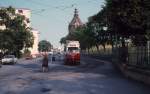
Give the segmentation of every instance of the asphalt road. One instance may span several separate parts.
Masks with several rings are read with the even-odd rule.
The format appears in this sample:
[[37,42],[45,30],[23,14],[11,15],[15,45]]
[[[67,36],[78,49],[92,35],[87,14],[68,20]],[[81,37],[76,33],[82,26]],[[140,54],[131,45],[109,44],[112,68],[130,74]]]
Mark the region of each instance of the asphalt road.
[[104,88],[100,88],[99,91],[100,93],[98,94],[150,94],[150,87],[148,85],[144,85],[144,84],[127,78],[122,75],[119,71],[115,69],[111,63],[112,62],[108,62],[97,59],[95,59],[88,57],[82,57],[82,61],[87,63],[88,68],[87,69],[86,71],[83,71],[89,73],[91,72],[95,74],[102,75],[104,76],[102,77],[100,77],[97,81],[97,83],[98,85],[103,87]]
[[21,60],[15,65],[5,65],[0,68],[0,94],[52,94],[150,94],[150,91],[149,86],[143,84],[126,78],[119,72],[113,68],[111,62],[107,62],[88,57],[82,56],[81,59],[81,64],[78,66],[69,66],[63,65],[63,61],[61,60],[56,59],[56,61],[54,62],[49,61],[49,72],[45,73],[41,73],[41,65],[42,61],[41,59],[27,60]]

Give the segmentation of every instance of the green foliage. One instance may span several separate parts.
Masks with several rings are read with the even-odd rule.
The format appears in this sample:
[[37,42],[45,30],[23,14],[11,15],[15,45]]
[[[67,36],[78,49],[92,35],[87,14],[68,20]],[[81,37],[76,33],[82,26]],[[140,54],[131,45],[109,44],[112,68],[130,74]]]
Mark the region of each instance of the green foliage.
[[66,42],[66,37],[62,37],[60,40],[61,45],[62,44],[65,44]]
[[148,0],[104,0],[106,1],[105,4],[101,10],[96,14],[90,17],[89,18],[88,22],[87,22],[85,27],[79,28],[75,30],[77,31],[71,34],[70,34],[63,38],[63,42],[65,40],[79,40],[81,45],[81,48],[84,49],[89,48],[93,46],[95,46],[102,45],[105,49],[105,44],[111,44],[113,48],[114,43],[116,43],[118,42],[122,44],[122,46],[125,46],[125,40],[130,39],[131,39],[134,44],[137,45],[145,45],[147,40],[150,40],[150,1]]
[[3,54],[7,53],[10,54],[14,54],[18,57],[22,56],[21,55],[21,50],[25,49],[23,48],[28,48],[32,47],[34,38],[30,28],[26,27],[25,21],[25,17],[15,13],[15,9],[11,7],[7,7],[9,8],[1,8],[0,11],[0,24],[6,27],[4,30],[0,30],[0,50]]
[[149,25],[150,17],[150,1],[146,0],[106,0],[106,8],[108,23],[107,21],[110,30],[112,31],[111,34],[115,34],[117,36],[122,37],[122,39],[130,37],[136,45],[143,43],[147,43],[144,41],[147,41],[147,32],[149,31],[150,23]]
[[43,41],[40,41],[38,45],[38,49],[40,52],[44,52],[51,51],[52,46],[50,42],[46,40],[41,40]]

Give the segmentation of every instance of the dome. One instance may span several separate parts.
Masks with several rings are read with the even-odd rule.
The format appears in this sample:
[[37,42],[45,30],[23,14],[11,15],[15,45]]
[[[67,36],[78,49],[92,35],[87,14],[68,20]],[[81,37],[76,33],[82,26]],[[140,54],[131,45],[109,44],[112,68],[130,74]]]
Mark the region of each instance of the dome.
[[76,28],[83,26],[83,24],[79,17],[78,12],[77,8],[76,10],[75,8],[74,16],[72,20],[69,25],[69,33],[74,32]]

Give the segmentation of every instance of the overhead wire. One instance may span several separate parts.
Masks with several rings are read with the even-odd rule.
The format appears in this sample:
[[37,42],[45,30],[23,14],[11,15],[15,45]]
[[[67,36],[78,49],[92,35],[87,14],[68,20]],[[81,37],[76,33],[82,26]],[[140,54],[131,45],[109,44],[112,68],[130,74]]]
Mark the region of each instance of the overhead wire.
[[[52,9],[50,8],[55,9],[59,9],[57,10],[63,11],[67,9],[74,8],[82,4],[80,3],[74,3],[70,5],[66,5],[52,6],[53,5],[43,3],[36,0],[37,1],[33,0],[24,0],[30,2],[34,4],[46,7],[45,10],[46,11],[48,9]],[[89,3],[93,3],[96,4],[94,2],[98,3],[97,2],[100,0],[89,0],[85,2]],[[42,10],[41,12],[43,12]]]
[[[78,6],[83,4],[84,3],[79,3],[77,2],[70,5],[63,5],[55,6],[45,3],[41,2],[37,0],[24,0],[27,1],[30,3],[41,6],[45,6],[44,7],[40,9],[38,9],[34,10],[36,9],[32,10],[32,14],[40,16],[42,16],[42,13],[50,9],[56,9],[64,12],[65,10],[75,8]],[[93,2],[97,1],[96,2],[100,0],[88,0],[85,2],[89,3]],[[71,15],[72,15],[72,14],[71,13]]]

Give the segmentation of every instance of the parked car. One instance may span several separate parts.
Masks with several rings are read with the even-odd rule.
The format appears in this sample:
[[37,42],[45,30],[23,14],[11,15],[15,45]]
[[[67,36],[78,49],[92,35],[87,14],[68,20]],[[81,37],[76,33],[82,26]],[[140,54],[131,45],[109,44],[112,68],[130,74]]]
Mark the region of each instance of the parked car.
[[17,58],[13,55],[6,55],[2,58],[1,63],[4,64],[15,64],[17,62]]

